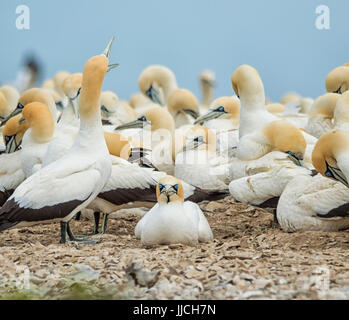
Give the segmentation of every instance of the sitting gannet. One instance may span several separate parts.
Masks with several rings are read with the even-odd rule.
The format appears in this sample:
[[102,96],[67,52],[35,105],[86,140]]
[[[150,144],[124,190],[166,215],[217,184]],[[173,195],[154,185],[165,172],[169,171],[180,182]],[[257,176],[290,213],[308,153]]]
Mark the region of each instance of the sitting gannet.
[[324,95],[317,98],[311,108],[309,114],[308,123],[306,127],[306,130],[315,137],[318,138],[323,134],[333,129],[333,125],[332,121],[334,114],[334,110],[338,99],[340,95],[336,93],[328,93]]
[[199,206],[189,201],[184,202],[184,192],[181,182],[177,179],[171,176],[167,176],[159,180],[156,189],[157,203],[138,223],[135,229],[135,236],[140,239],[142,244],[147,246],[151,245],[172,244],[183,244],[195,246],[200,242],[208,242],[213,240],[213,234],[206,218],[199,207]]
[[24,181],[26,177],[22,169],[20,158],[21,152],[21,147],[20,147],[22,140],[24,134],[28,128],[28,123],[20,122],[21,115],[17,115],[9,120],[4,127],[2,133],[5,142],[6,148],[5,153],[0,155],[0,206],[2,206],[11,195],[20,183]]
[[326,88],[327,92],[333,93],[337,93],[341,94],[348,90],[349,90],[349,67],[347,66],[341,66],[336,68],[329,73],[326,78]]
[[78,136],[74,144],[66,155],[35,173],[18,186],[16,190],[0,210],[0,230],[2,231],[10,228],[26,226],[41,223],[47,223],[55,221],[61,221],[61,242],[66,244],[66,236],[67,232],[70,240],[83,241],[75,238],[70,229],[69,222],[79,211],[87,206],[100,192],[110,177],[111,171],[111,162],[102,127],[99,100],[105,75],[112,66],[108,66],[109,54],[113,38],[108,45],[103,54],[89,59],[84,67],[82,87],[79,101],[80,127]]
[[349,195],[348,182],[349,172],[348,168],[349,150],[349,134],[344,131],[338,130],[334,130],[322,135],[319,139],[313,151],[313,164],[316,170],[320,173],[314,177],[308,176],[295,177],[287,186],[281,196],[279,202],[277,209],[277,218],[280,225],[284,231],[291,232],[303,230],[326,231],[336,231],[345,229],[349,227]]
[[210,190],[223,190],[228,188],[229,178],[230,159],[218,156],[216,152],[216,138],[213,131],[205,127],[199,126],[195,126],[186,133],[186,143],[181,151],[178,152],[176,157],[174,174],[176,177],[203,189]]
[[195,120],[199,117],[199,106],[198,101],[193,93],[186,89],[174,89],[169,95],[167,99],[167,108],[170,113],[174,119],[176,128],[180,128],[180,127],[188,125],[192,125]]
[[349,132],[349,91],[346,91],[344,94],[340,95],[340,96],[337,101],[334,111],[333,118],[333,123],[334,129],[339,129],[344,131]]

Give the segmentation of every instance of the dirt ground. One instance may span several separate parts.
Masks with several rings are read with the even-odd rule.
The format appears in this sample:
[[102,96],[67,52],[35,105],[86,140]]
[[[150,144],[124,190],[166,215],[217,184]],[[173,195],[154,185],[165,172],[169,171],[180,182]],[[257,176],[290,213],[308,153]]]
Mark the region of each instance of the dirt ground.
[[[281,229],[272,227],[273,217],[269,212],[239,203],[229,197],[221,201],[201,205],[205,212],[215,237],[213,242],[195,247],[175,245],[146,248],[134,237],[134,228],[140,216],[136,214],[130,214],[109,221],[108,234],[104,235],[101,242],[95,245],[83,245],[79,244],[63,245],[58,244],[60,232],[59,224],[44,225],[28,228],[12,230],[0,233],[0,297],[7,299],[67,299],[71,298],[102,299],[349,299],[349,231],[331,233],[321,232],[284,233]],[[72,226],[75,233],[88,233],[92,228],[92,222],[85,218],[81,221],[73,221]]]

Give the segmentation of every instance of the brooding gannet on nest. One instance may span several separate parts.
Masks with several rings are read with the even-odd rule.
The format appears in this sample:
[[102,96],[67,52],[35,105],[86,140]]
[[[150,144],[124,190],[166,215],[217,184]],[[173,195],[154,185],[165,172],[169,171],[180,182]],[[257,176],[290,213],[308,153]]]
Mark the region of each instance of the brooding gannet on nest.
[[206,218],[199,207],[199,206],[189,201],[184,202],[184,193],[182,183],[177,179],[171,176],[167,176],[159,180],[156,189],[157,203],[138,223],[135,229],[135,236],[140,239],[143,245],[177,244],[178,243],[195,246],[200,242],[208,242],[213,240],[213,234]]
[[349,90],[349,67],[347,66],[341,66],[337,68],[336,68],[329,73],[326,78],[326,88],[327,92],[341,94],[348,90]]

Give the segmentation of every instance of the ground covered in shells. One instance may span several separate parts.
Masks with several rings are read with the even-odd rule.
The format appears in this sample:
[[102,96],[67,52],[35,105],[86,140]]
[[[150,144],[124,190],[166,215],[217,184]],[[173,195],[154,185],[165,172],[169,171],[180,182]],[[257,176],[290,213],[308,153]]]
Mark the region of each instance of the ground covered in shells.
[[[332,233],[312,232],[286,233],[273,225],[273,216],[269,212],[236,202],[229,197],[221,201],[201,204],[210,224],[215,237],[213,242],[195,247],[175,245],[146,248],[134,237],[134,228],[141,215],[136,213],[120,214],[109,221],[108,234],[104,235],[101,242],[95,245],[85,245],[77,244],[63,245],[59,244],[59,224],[42,225],[29,228],[11,230],[0,233],[0,299],[7,299],[349,299],[349,231]],[[72,222],[73,230],[78,234],[89,233],[92,228],[92,221],[85,219]]]

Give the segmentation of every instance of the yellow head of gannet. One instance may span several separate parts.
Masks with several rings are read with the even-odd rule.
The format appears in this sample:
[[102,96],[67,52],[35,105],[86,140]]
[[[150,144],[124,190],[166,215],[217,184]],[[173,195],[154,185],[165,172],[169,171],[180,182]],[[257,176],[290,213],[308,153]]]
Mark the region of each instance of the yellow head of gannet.
[[6,102],[5,105],[7,105],[7,107],[2,106],[0,116],[6,115],[5,116],[5,117],[14,110],[18,103],[18,100],[20,96],[17,89],[11,86],[6,85],[0,88],[0,93]]
[[280,113],[284,112],[285,108],[285,106],[283,104],[279,103],[270,103],[272,104],[267,104],[266,107],[267,111],[274,114]]
[[66,71],[60,71],[56,73],[53,78],[54,88],[59,95],[63,97],[64,96],[64,92],[62,87],[63,85],[64,80],[70,75],[70,73]]
[[266,125],[263,130],[263,134],[267,139],[270,146],[272,150],[278,150],[287,153],[292,161],[301,166],[301,162],[300,161],[304,159],[304,155],[306,147],[306,141],[303,135],[299,129],[292,124],[287,121],[281,120],[277,120],[279,121],[274,121]]
[[333,115],[334,124],[336,128],[337,128],[344,124],[349,124],[349,91],[347,91],[339,97],[336,104]]
[[73,107],[74,112],[77,117],[78,113],[78,105],[77,101],[80,94],[82,82],[82,73],[75,73],[77,74],[73,74],[66,76],[62,84],[62,90],[64,93],[68,98],[70,102]]
[[166,204],[172,202],[183,203],[184,201],[184,190],[181,182],[176,178],[172,176],[165,176],[159,180],[157,185],[156,190],[157,199],[159,204]]
[[106,91],[102,92],[100,97],[100,101],[102,116],[104,118],[108,118],[111,114],[115,113],[117,107],[120,103],[118,96],[113,92],[111,91]]
[[326,78],[326,88],[327,92],[337,93],[341,94],[348,90],[349,90],[349,67],[347,66],[341,66],[336,68],[329,73]]
[[287,93],[281,98],[280,103],[283,105],[285,105],[291,102],[299,102],[301,98],[301,97],[298,93],[292,92],[288,92],[290,93]]
[[333,130],[333,131],[323,134],[319,139],[313,151],[312,156],[312,161],[315,168],[319,173],[325,177],[336,180],[341,182],[349,188],[348,180],[347,178],[349,173],[346,168],[348,161],[348,157],[344,155],[348,154],[349,139],[349,135],[347,132],[340,130]]
[[137,93],[132,95],[129,101],[129,104],[132,108],[137,109],[138,107],[142,107],[151,102],[152,101],[143,94],[141,93]]
[[201,126],[197,125],[190,129],[186,134],[186,143],[183,148],[182,151],[183,152],[190,150],[205,150],[210,153],[215,152],[216,150],[216,137],[213,131],[206,127]]
[[326,118],[331,119],[333,118],[335,106],[340,95],[336,93],[328,93],[326,94],[321,96],[316,99],[313,104],[309,112],[309,116],[320,115]]
[[9,112],[9,106],[7,101],[3,93],[1,91],[0,94],[0,119],[4,119],[8,116]]
[[138,82],[139,88],[142,93],[149,98],[155,103],[164,106],[168,96],[172,90],[177,89],[177,82],[174,73],[168,68],[163,66],[157,65],[153,65],[148,67],[143,71],[139,77]]
[[39,143],[45,143],[50,142],[52,138],[54,133],[55,127],[54,121],[50,111],[46,105],[42,103],[38,102],[34,102],[26,105],[23,110],[22,114],[22,118],[20,119],[20,123],[27,122],[30,129],[31,129],[31,133],[34,139]]
[[104,132],[104,135],[107,146],[110,154],[114,156],[122,158],[126,160],[128,160],[131,152],[131,147],[129,143],[127,138],[115,133]]
[[258,102],[260,99],[264,104],[265,102],[264,86],[258,71],[254,68],[248,65],[242,65],[236,69],[231,78],[232,86],[236,95],[241,99],[246,99],[252,102]]
[[11,153],[16,151],[20,149],[20,144],[21,146],[22,139],[26,131],[29,127],[29,124],[26,122],[27,121],[23,122],[19,120],[23,117],[20,114],[16,116],[11,118],[6,124],[2,132],[3,137],[6,148],[5,152],[7,153]]
[[202,104],[206,106],[209,106],[213,100],[215,83],[215,73],[209,70],[204,70],[200,75],[200,84],[202,92]]
[[235,99],[231,97],[220,97],[213,101],[210,108],[211,110],[206,114],[196,120],[194,124],[202,124],[207,121],[214,119],[229,119],[233,121],[237,125],[239,124],[240,116],[240,106],[239,102]]
[[167,99],[167,108],[174,118],[177,114],[181,113],[185,113],[190,115],[195,119],[197,119],[199,115],[199,104],[197,99],[194,94],[190,91],[186,89],[174,89],[169,95]]

